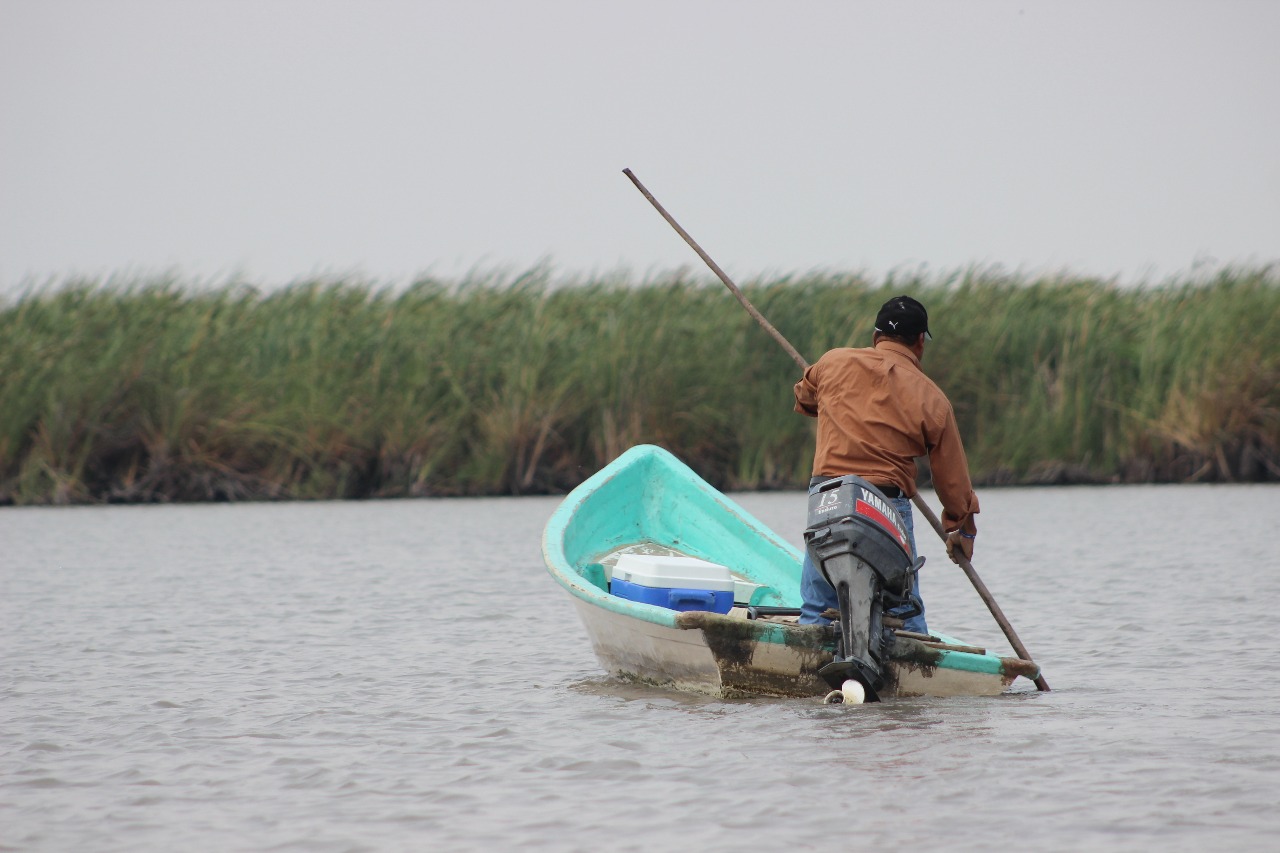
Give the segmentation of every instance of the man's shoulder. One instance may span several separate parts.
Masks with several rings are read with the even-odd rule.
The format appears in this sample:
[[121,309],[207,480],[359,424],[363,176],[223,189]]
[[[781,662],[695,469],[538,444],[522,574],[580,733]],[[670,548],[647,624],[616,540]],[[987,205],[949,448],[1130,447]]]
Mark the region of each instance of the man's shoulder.
[[937,383],[927,374],[921,364],[913,360],[908,363],[905,358],[896,358],[890,356],[900,367],[905,365],[908,369],[900,369],[890,372],[895,381],[910,387],[914,390],[914,395],[928,405],[951,407],[950,401]]
[[818,361],[822,362],[835,363],[872,358],[877,355],[873,347],[838,347],[826,351]]
[[936,382],[921,370],[915,370],[904,380],[914,383],[916,390],[916,394],[928,411],[940,418],[945,417],[948,412],[952,411],[952,405],[948,397]]
[[815,364],[816,372],[831,379],[843,379],[852,374],[872,372],[875,361],[878,357],[873,348],[837,347],[826,351]]

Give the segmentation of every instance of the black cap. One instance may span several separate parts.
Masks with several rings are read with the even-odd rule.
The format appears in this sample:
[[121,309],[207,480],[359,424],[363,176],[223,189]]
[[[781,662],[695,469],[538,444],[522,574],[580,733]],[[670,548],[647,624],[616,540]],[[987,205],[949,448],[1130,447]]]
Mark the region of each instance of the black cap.
[[914,338],[923,332],[927,339],[933,340],[928,328],[928,315],[923,305],[911,297],[903,295],[893,297],[882,306],[876,318],[875,330],[883,334],[910,338]]

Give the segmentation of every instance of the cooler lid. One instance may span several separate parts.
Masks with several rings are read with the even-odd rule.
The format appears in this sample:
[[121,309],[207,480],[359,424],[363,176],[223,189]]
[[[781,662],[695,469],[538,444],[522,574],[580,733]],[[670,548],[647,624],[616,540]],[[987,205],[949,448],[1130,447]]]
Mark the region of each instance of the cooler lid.
[[648,587],[668,588],[700,589],[723,592],[734,590],[734,579],[729,569],[722,565],[690,557],[631,554],[623,554],[619,558],[613,572],[613,578]]

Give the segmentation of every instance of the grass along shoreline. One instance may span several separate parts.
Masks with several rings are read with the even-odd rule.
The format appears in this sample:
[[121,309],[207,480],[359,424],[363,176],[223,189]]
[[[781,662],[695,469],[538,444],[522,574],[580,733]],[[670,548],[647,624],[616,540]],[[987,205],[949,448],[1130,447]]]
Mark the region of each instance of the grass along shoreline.
[[[634,443],[655,442],[673,451],[717,486],[730,489],[792,488],[808,480],[813,422],[790,411],[796,367],[716,281],[677,273],[649,281],[559,281],[537,269],[513,280],[421,281],[397,293],[355,281],[311,282],[263,293],[240,284],[201,290],[170,281],[100,284],[68,282],[0,304],[0,504],[38,504],[554,493],[567,490]],[[1103,482],[1280,481],[1280,268],[1227,270],[1211,280],[1128,288],[1089,278],[1026,279],[985,271],[869,281],[855,275],[815,274],[745,283],[747,296],[810,361],[832,346],[868,346],[875,310],[889,295],[908,291],[927,305],[936,334],[923,365],[955,405],[975,479],[980,484]]]

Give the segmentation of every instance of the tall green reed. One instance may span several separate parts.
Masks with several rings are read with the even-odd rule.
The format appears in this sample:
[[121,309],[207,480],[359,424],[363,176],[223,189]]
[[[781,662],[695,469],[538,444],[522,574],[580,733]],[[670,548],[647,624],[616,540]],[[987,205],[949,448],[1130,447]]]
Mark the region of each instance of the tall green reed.
[[[790,410],[797,368],[716,282],[679,272],[635,283],[617,275],[584,282],[556,281],[541,267],[517,277],[491,276],[451,282],[424,279],[398,292],[361,281],[308,281],[266,294],[243,284],[196,290],[176,281],[71,282],[0,305],[0,503],[544,493],[565,490],[633,444],[650,441],[669,447],[718,485],[731,488],[795,487],[808,477],[813,423]],[[981,482],[1280,479],[1280,278],[1274,268],[1226,271],[1211,281],[1132,287],[1068,275],[1033,279],[976,269],[943,276],[901,275],[874,282],[856,275],[817,273],[746,282],[747,296],[812,361],[830,347],[868,345],[877,307],[893,293],[910,292],[928,305],[934,336],[923,365],[955,405],[975,477]]]

